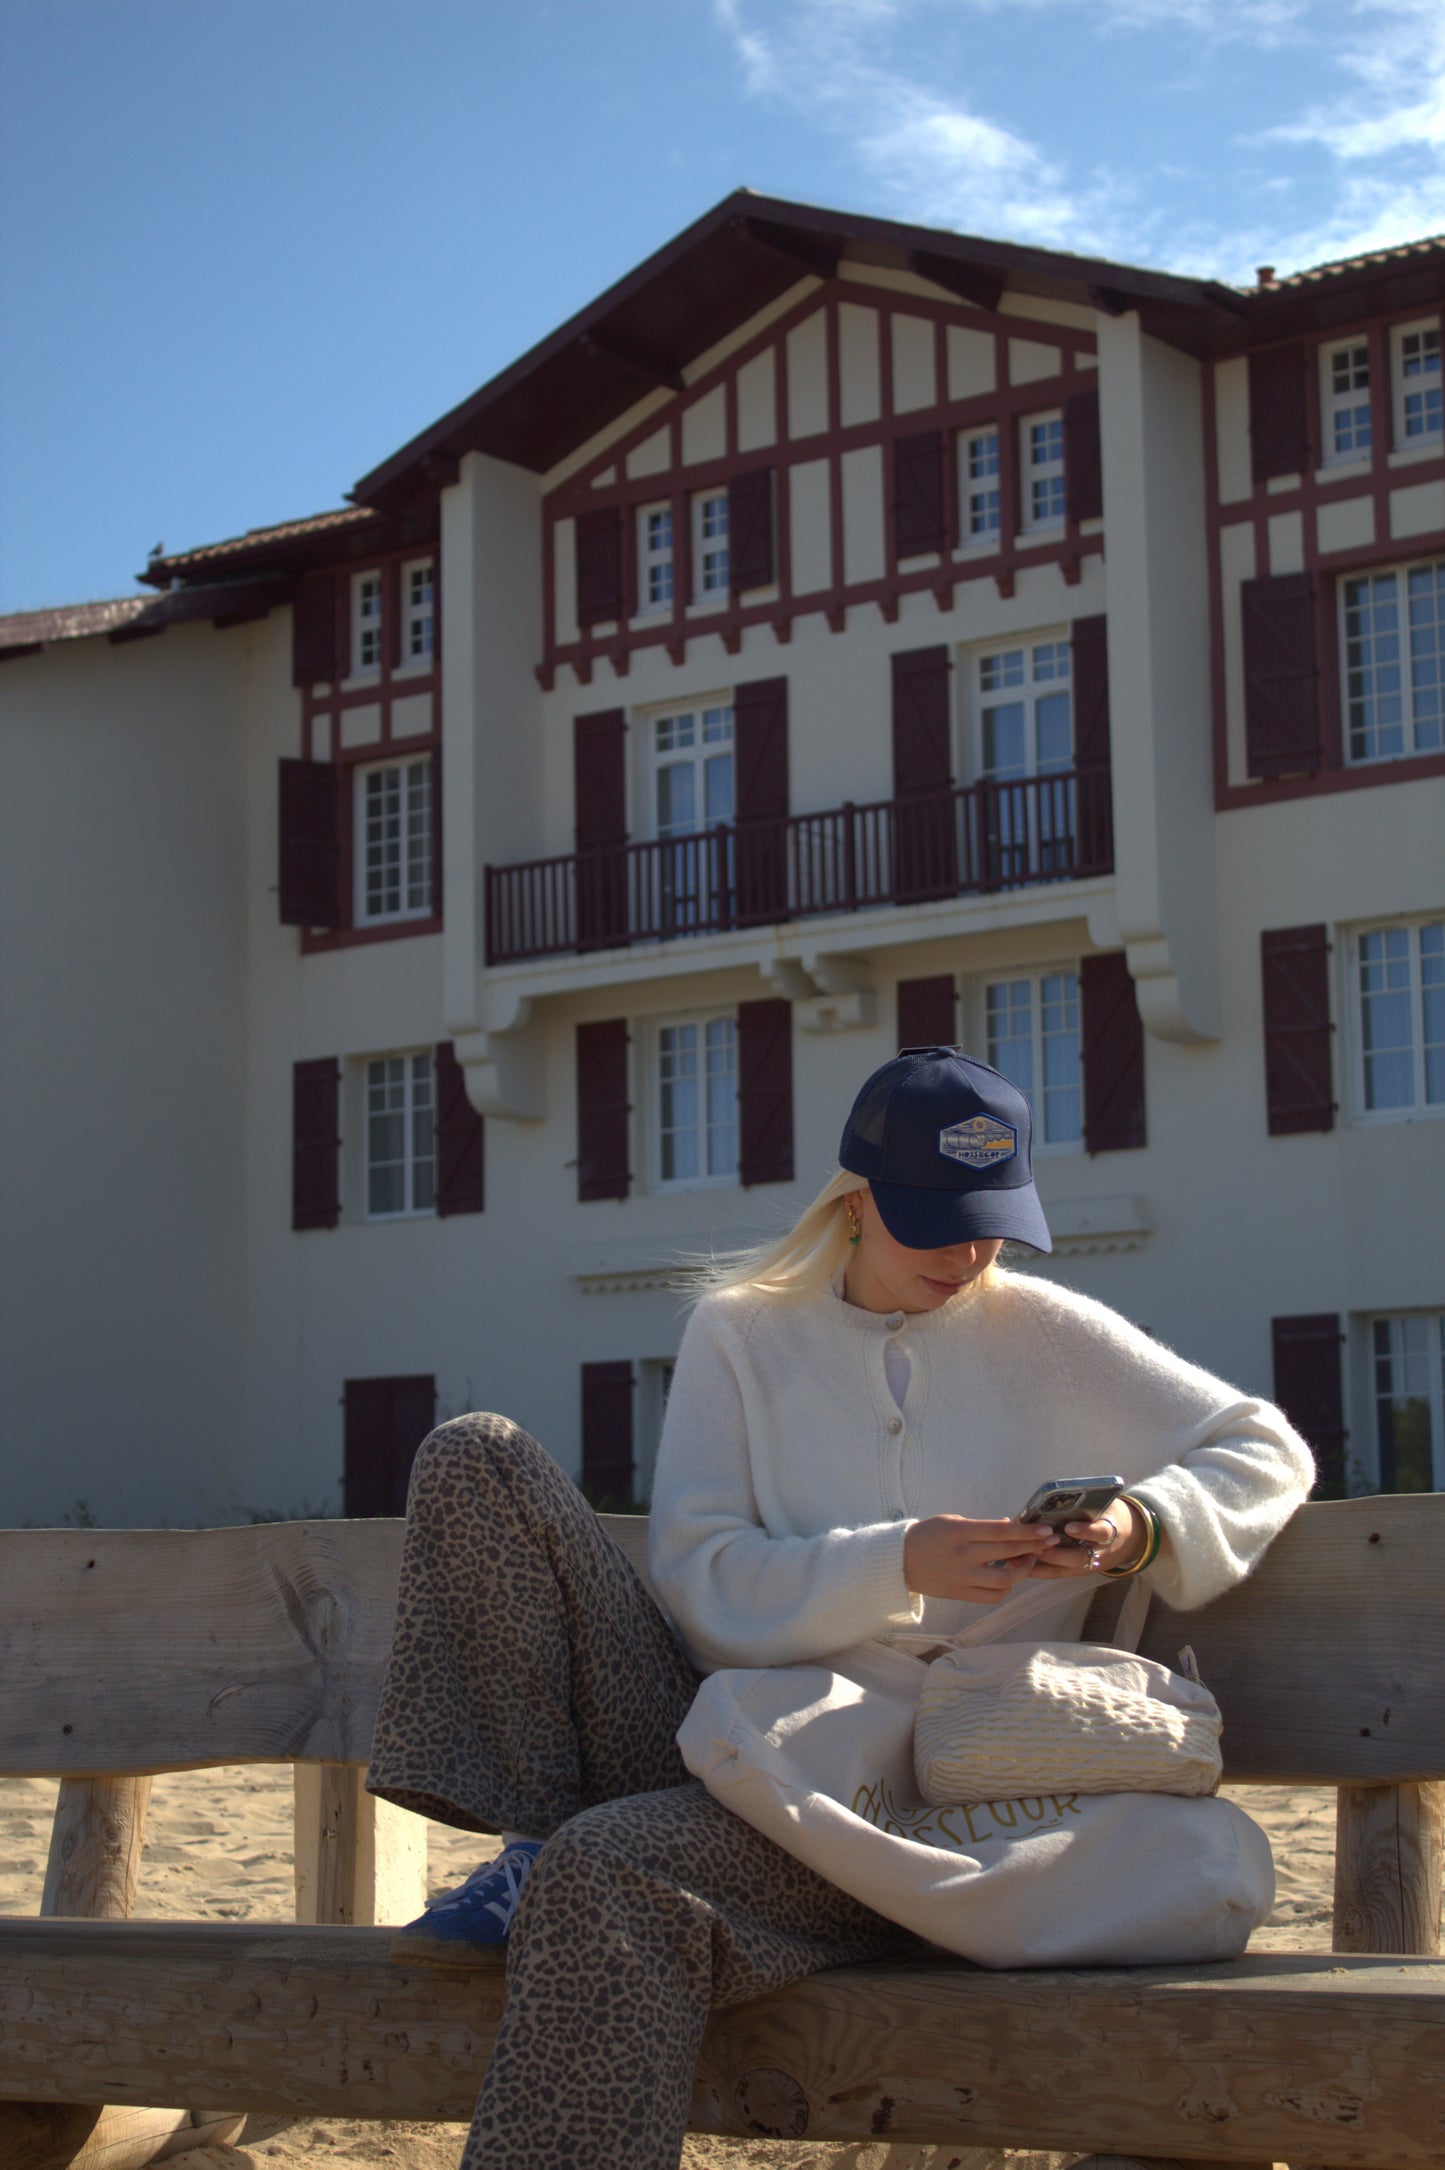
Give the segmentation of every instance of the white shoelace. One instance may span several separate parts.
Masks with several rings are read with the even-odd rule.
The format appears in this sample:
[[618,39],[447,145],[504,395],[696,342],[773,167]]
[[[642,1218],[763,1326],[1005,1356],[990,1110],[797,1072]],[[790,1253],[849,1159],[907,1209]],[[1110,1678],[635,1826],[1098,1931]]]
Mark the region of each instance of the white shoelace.
[[456,1910],[477,1885],[500,1874],[505,1884],[504,1894],[482,1902],[481,1910],[493,1913],[502,1927],[507,1926],[516,1910],[524,1883],[535,1861],[535,1853],[520,1846],[509,1846],[496,1860],[480,1865],[456,1890],[427,1902],[426,1911],[444,1913]]

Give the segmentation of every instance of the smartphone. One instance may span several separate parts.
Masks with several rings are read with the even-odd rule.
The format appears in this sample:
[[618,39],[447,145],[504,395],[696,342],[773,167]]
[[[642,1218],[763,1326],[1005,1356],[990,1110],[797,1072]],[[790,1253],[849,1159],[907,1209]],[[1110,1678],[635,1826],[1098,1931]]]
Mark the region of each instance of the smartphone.
[[1049,1480],[1034,1492],[1016,1519],[1026,1523],[1041,1522],[1058,1531],[1063,1544],[1077,1547],[1080,1541],[1063,1535],[1066,1524],[1075,1521],[1090,1521],[1100,1518],[1124,1490],[1126,1480],[1118,1474]]

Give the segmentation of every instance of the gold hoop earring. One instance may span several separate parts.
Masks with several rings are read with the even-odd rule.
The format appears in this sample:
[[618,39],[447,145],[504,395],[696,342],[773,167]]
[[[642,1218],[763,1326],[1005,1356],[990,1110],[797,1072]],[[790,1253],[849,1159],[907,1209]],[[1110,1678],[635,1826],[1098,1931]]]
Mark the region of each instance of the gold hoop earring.
[[861,1241],[862,1225],[850,1198],[845,1197],[843,1201],[850,1229],[848,1240],[851,1247],[857,1247]]

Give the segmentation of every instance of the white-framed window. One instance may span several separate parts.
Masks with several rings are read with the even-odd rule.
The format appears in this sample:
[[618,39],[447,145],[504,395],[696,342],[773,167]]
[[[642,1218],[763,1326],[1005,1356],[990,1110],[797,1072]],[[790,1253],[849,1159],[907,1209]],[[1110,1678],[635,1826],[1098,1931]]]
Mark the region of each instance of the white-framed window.
[[1393,327],[1391,341],[1396,449],[1405,449],[1441,438],[1445,419],[1442,413],[1441,330],[1438,318]]
[[356,676],[376,674],[380,669],[382,658],[383,594],[382,575],[378,570],[354,575],[352,587],[352,674]]
[[674,553],[673,516],[670,504],[662,503],[642,507],[637,514],[638,605],[641,614],[669,609],[674,601]]
[[433,911],[432,878],[432,757],[425,756],[360,768],[355,779],[356,831],[356,919],[360,925],[427,916]]
[[978,430],[961,432],[958,439],[960,530],[961,546],[966,549],[982,549],[997,546],[1001,531],[1000,464],[1000,441],[998,429],[992,426]]
[[1369,345],[1361,338],[1331,344],[1321,349],[1321,408],[1324,463],[1329,465],[1368,458],[1372,445]]
[[692,500],[694,592],[696,600],[721,600],[726,598],[729,585],[729,549],[728,494],[723,490],[696,493]]
[[402,573],[402,600],[403,622],[402,655],[404,666],[422,667],[430,663],[435,653],[435,563],[429,559],[403,565]]
[[1380,1488],[1391,1493],[1445,1490],[1445,1312],[1377,1316],[1368,1321],[1374,1446]]
[[1345,757],[1352,764],[1404,758],[1445,748],[1445,560],[1433,560],[1345,578],[1340,583]]
[[730,838],[713,835],[718,826],[732,823],[735,810],[734,710],[730,696],[720,696],[649,716],[646,722],[648,823],[652,836],[669,847],[647,855],[643,903],[651,931],[661,935],[703,930],[717,922],[732,883],[733,857]]
[[731,1013],[704,1015],[667,1021],[655,1027],[653,1093],[655,1114],[654,1179],[659,1186],[716,1184],[736,1180],[738,1164],[737,1039],[735,1017]]
[[973,658],[971,769],[978,782],[994,787],[982,797],[983,839],[993,880],[1002,886],[1069,873],[1074,862],[1075,786],[1072,778],[1073,742],[1070,642],[1053,636],[976,651]]
[[1027,1096],[1033,1115],[1035,1153],[1078,1149],[1083,1139],[1083,1115],[1079,981],[1076,967],[1069,966],[1004,976],[982,983],[983,1033],[987,1061]]
[[1033,533],[1062,526],[1065,518],[1065,478],[1064,425],[1061,411],[1024,417],[1019,423],[1022,532]]
[[435,1204],[435,1155],[434,1132],[435,1095],[433,1051],[427,1050],[371,1058],[365,1064],[366,1210],[368,1220],[395,1219],[433,1213]]
[[1356,1106],[1361,1118],[1401,1119],[1424,1114],[1445,1114],[1445,916],[1353,931],[1348,944]]
[[705,828],[732,821],[735,807],[734,717],[731,697],[722,697],[651,716],[648,723],[651,766],[650,808],[653,832],[659,838],[693,835]]
[[1003,780],[1052,772],[1072,766],[1073,750],[1070,643],[1067,638],[1050,636],[974,651],[975,769],[979,776]]

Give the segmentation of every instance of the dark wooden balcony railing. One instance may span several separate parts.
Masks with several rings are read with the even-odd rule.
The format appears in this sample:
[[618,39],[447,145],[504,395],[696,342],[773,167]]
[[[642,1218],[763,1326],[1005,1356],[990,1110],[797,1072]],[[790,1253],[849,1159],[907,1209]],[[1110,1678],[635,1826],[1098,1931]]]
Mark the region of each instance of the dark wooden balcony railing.
[[821,812],[717,826],[692,835],[609,846],[485,870],[488,964],[766,925],[816,915],[1001,890],[1110,872],[1113,864],[1109,768],[1096,765],[1008,781],[989,781],[872,804],[847,803]]

